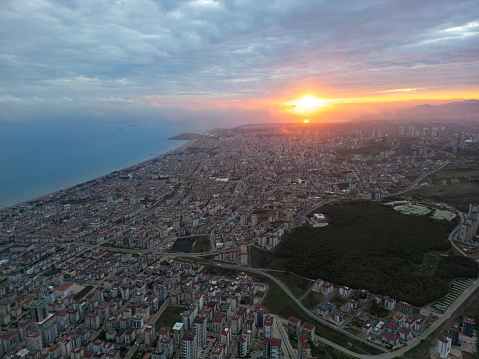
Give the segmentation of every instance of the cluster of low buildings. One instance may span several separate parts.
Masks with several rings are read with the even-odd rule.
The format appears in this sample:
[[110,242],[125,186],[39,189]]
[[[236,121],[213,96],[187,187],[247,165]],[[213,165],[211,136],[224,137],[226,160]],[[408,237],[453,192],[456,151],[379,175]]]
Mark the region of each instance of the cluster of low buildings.
[[422,333],[426,327],[426,322],[428,313],[426,311],[418,316],[410,316],[400,313],[395,314],[391,321],[372,321],[364,324],[362,328],[362,334],[372,340],[381,342],[390,346],[393,347],[401,343],[406,343],[414,337]]
[[[421,309],[418,315],[414,315],[414,309],[412,305],[406,302],[397,300],[388,296],[375,295],[372,299],[368,290],[363,289],[355,290],[346,286],[339,286],[336,289],[332,283],[318,279],[313,282],[313,290],[320,293],[327,298],[315,310],[317,315],[337,325],[341,325],[349,319],[356,317],[359,321],[363,323],[361,330],[363,336],[377,342],[393,347],[401,343],[406,343],[414,337],[422,333],[426,326],[427,319],[430,315],[429,311],[425,309]],[[369,316],[362,312],[362,307],[371,300],[379,306],[396,313],[390,321],[380,320],[369,320]],[[343,305],[339,308],[333,303],[333,299],[337,296],[339,296]]]
[[[313,290],[323,294],[325,296],[329,298],[322,303],[315,309],[317,315],[325,319],[329,319],[336,324],[341,324],[349,317],[351,313],[355,313],[359,308],[360,301],[367,301],[369,293],[367,290],[361,290],[357,291],[358,295],[357,299],[351,298],[355,291],[351,288],[346,286],[340,286],[335,290],[334,284],[320,279],[316,279],[313,284]],[[343,298],[346,302],[340,308],[336,308],[336,304],[332,303],[329,299],[332,297],[336,296],[336,294]]]

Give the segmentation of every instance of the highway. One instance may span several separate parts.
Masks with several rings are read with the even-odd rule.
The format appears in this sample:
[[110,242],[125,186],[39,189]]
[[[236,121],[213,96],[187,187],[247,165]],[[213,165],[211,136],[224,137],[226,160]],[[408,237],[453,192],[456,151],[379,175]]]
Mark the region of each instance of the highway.
[[451,161],[447,160],[437,168],[419,177],[411,184],[404,190],[400,191],[401,192],[392,193],[388,195],[383,196],[384,198],[388,197],[395,196],[405,193],[417,186],[423,179],[432,174],[440,170],[446,166],[446,165]]

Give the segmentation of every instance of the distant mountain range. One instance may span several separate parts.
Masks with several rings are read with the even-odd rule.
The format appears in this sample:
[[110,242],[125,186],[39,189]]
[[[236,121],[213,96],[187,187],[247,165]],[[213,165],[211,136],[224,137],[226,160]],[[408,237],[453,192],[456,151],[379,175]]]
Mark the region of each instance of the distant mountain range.
[[479,120],[479,100],[471,99],[469,100],[447,103],[440,105],[432,105],[426,104],[413,107],[408,109],[385,111],[379,114],[364,114],[359,116],[354,119],[356,121],[397,120],[416,120],[420,121],[427,120]]
[[472,99],[458,102],[453,102],[435,106],[429,105],[427,104],[414,107],[406,110],[398,111],[397,115],[401,118],[405,118],[421,120],[432,120],[437,119],[442,120],[451,119],[449,120],[460,119],[479,119],[479,100]]

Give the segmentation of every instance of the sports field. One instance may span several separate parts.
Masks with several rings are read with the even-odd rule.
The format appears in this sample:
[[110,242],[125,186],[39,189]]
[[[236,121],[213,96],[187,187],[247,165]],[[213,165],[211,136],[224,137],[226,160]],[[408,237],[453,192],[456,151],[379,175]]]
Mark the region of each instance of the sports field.
[[[476,161],[459,164],[449,163],[445,168],[427,177],[432,180],[434,187],[415,189],[408,192],[408,195],[415,196],[438,203],[442,202],[452,206],[462,211],[467,211],[470,203],[477,203],[479,200],[479,186],[477,185],[479,178],[479,163]],[[440,181],[444,179],[449,183],[451,178],[459,180],[459,183],[452,185],[440,185]]]
[[400,212],[405,214],[422,215],[428,214],[431,211],[428,208],[420,205],[407,204],[394,207],[394,209]]
[[436,210],[435,214],[435,218],[439,219],[443,219],[450,220],[454,218],[455,218],[456,215],[452,212],[444,210]]

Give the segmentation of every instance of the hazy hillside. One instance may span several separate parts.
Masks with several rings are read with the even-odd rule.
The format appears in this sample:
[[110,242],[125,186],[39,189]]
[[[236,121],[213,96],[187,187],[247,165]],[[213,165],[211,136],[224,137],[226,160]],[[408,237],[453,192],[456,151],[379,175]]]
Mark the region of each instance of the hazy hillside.
[[415,119],[419,120],[438,119],[479,119],[479,100],[470,99],[465,101],[448,103],[436,106],[432,106],[427,104],[418,106],[399,112],[398,115],[403,118]]
[[356,117],[353,121],[368,121],[387,120],[392,121],[415,120],[419,121],[430,120],[479,120],[479,100],[472,99],[458,102],[452,102],[440,105],[435,105],[425,104],[406,109],[386,111],[384,110],[377,114],[363,114]]

